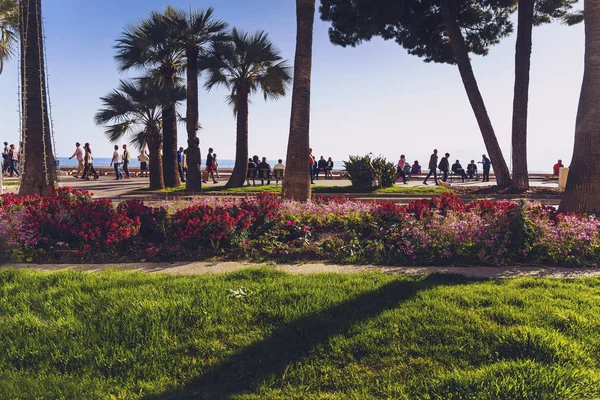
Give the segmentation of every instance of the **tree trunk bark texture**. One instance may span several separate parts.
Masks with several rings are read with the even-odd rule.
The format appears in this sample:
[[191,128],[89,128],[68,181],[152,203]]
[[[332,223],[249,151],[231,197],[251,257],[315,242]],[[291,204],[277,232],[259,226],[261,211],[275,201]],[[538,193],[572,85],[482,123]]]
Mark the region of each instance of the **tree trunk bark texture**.
[[527,132],[528,110],[528,99],[530,76],[530,70],[532,46],[532,37],[534,10],[535,0],[519,0],[518,11],[518,25],[515,58],[515,80],[513,106],[512,135],[512,154],[513,176],[513,188],[520,190],[525,190],[529,189],[528,167],[527,160]]
[[558,210],[567,212],[588,213],[600,214],[600,164],[600,0],[584,0],[585,37],[585,53],[584,74],[576,122],[574,148],[566,188]]
[[451,43],[455,59],[468,97],[482,134],[488,155],[492,161],[498,187],[504,188],[511,185],[510,173],[498,142],[482,96],[478,86],[460,28],[456,19],[455,4],[455,0],[441,0],[441,8],[446,31]]
[[297,33],[296,42],[296,50],[294,62],[294,74],[290,128],[286,160],[287,165],[283,182],[283,198],[304,202],[311,201],[311,189],[309,163],[310,129],[310,103],[313,31],[315,8],[315,0],[296,0]]
[[22,84],[23,132],[24,142],[20,148],[24,160],[19,195],[26,195],[37,194],[43,196],[49,196],[54,192],[57,181],[56,168],[54,162],[53,149],[48,112],[47,91],[45,74],[41,6],[41,0],[22,0],[20,4],[20,29]]
[[163,132],[163,170],[165,187],[170,188],[178,187],[180,184],[180,179],[178,170],[177,149],[177,120],[176,105],[174,104],[162,108]]
[[201,171],[200,164],[201,160],[199,146],[199,140],[197,135],[198,129],[199,114],[198,95],[198,51],[189,49],[187,53],[187,101],[186,118],[187,142],[188,146],[187,151],[187,172],[186,191],[191,192],[201,192]]
[[150,190],[159,190],[165,188],[163,173],[162,158],[160,152],[161,145],[160,141],[153,141],[148,143],[149,151],[149,170]]
[[238,102],[236,136],[236,157],[233,171],[225,187],[242,187],[246,179],[248,162],[248,116],[249,106],[248,102],[249,98],[249,88],[240,88],[238,91]]

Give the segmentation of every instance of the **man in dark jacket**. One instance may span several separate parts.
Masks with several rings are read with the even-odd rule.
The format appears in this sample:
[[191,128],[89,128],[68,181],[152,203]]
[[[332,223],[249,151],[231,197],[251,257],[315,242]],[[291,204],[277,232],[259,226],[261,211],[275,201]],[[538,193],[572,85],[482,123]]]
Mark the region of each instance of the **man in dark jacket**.
[[477,172],[477,165],[476,165],[474,160],[471,160],[471,162],[467,167],[467,172],[469,179],[471,179],[476,178]]
[[442,177],[443,183],[447,181],[448,174],[450,165],[448,159],[450,155],[449,153],[445,153],[445,155],[441,160],[438,167],[443,174],[443,179]]
[[462,180],[462,182],[465,182],[466,175],[465,171],[459,161],[460,160],[456,160],[456,161],[452,166],[452,168],[451,168],[455,175],[461,176]]
[[437,162],[438,158],[437,154],[438,150],[434,149],[429,162],[429,170],[430,170],[423,183],[427,186],[427,181],[432,174],[434,178],[435,185],[439,185],[439,183],[437,179]]
[[261,179],[261,185],[264,185],[264,180],[267,179],[267,185],[271,184],[270,183],[271,173],[271,169],[270,165],[266,162],[266,157],[263,157],[261,162],[258,165],[259,175]]

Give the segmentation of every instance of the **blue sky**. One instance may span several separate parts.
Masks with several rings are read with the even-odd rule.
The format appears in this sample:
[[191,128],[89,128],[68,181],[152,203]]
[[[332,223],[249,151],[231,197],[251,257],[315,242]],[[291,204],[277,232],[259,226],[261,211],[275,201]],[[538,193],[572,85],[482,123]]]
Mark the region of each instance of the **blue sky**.
[[[401,154],[425,164],[433,147],[466,164],[471,159],[478,159],[486,150],[455,66],[423,63],[421,59],[409,55],[397,44],[377,39],[355,48],[342,48],[331,45],[327,35],[328,26],[316,16],[314,38],[311,123],[311,144],[316,154],[342,161],[350,154],[380,153],[395,162]],[[117,87],[119,79],[137,76],[118,72],[113,57],[115,40],[126,26],[169,4],[186,9],[214,6],[216,16],[245,31],[265,30],[292,65],[295,47],[295,2],[291,0],[223,0],[213,1],[103,0],[42,0],[46,31],[50,90],[58,156],[71,156],[75,141],[90,142],[97,157],[110,157],[112,146],[93,122],[93,116],[100,106],[100,97]],[[583,72],[584,38],[582,25],[571,27],[554,24],[534,29],[529,121],[529,164],[532,171],[548,171],[559,157],[568,165],[571,157],[576,113]],[[489,57],[473,57],[473,65],[489,112],[507,161],[510,157],[510,135],[514,73],[514,46],[515,34],[491,49]],[[266,102],[258,95],[252,101],[249,118],[249,152],[270,159],[284,158],[287,148],[291,95],[276,102]],[[222,159],[232,159],[235,153],[235,121],[224,99],[225,89],[214,89],[209,93],[200,91],[200,119],[203,129],[200,134],[202,152],[212,146]],[[0,129],[2,141],[18,142],[17,61],[9,61],[0,79]],[[185,129],[180,126],[179,143],[185,146]]]

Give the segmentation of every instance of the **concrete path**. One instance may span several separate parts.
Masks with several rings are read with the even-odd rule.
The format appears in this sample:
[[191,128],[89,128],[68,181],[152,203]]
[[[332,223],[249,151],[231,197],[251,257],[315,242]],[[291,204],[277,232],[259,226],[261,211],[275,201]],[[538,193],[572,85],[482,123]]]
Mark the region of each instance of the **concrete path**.
[[[102,176],[97,180],[86,181],[69,176],[69,177],[62,176],[59,180],[59,186],[69,186],[78,189],[84,189],[92,192],[94,198],[104,198],[115,199],[139,189],[148,188],[148,178],[135,177],[118,181],[110,176]],[[331,187],[340,186],[350,186],[350,180],[330,180],[320,179],[315,181],[315,185]],[[495,182],[484,183],[480,181],[470,181],[465,183],[457,182],[450,184],[454,187],[466,186],[483,187],[495,184]],[[553,187],[557,187],[557,182],[531,181],[531,186]],[[422,180],[418,179],[407,182],[407,187],[424,187]],[[216,184],[211,183],[203,184],[206,187],[223,187],[228,180],[222,179]],[[18,190],[18,186],[4,186],[4,193],[16,193]],[[18,179],[5,177],[3,182],[18,182]],[[416,197],[430,197],[426,195],[419,195]],[[429,185],[433,187],[433,182]],[[276,184],[272,181],[271,185]],[[165,196],[170,197],[167,193]]]
[[83,264],[3,264],[0,268],[7,268],[28,269],[49,272],[69,270],[85,271],[91,273],[109,269],[116,269],[173,275],[188,275],[219,274],[237,271],[248,268],[265,267],[293,274],[337,273],[348,274],[363,272],[380,272],[388,274],[404,274],[412,276],[418,276],[433,273],[440,273],[457,274],[472,278],[486,279],[491,278],[537,277],[566,278],[600,277],[600,268],[574,268],[531,266],[491,267],[476,267],[468,266],[446,267],[394,267],[367,265],[342,265],[319,263],[291,264],[276,264],[233,262],[203,262],[151,263],[141,262],[139,263]]

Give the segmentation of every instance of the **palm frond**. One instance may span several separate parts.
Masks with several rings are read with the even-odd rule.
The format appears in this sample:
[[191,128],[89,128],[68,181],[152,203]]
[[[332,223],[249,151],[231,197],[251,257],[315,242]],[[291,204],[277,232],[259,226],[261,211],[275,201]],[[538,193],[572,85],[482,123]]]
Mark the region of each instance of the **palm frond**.
[[105,130],[105,134],[108,140],[112,142],[116,142],[120,140],[131,130],[134,125],[134,121],[124,121],[124,122],[106,126]]

